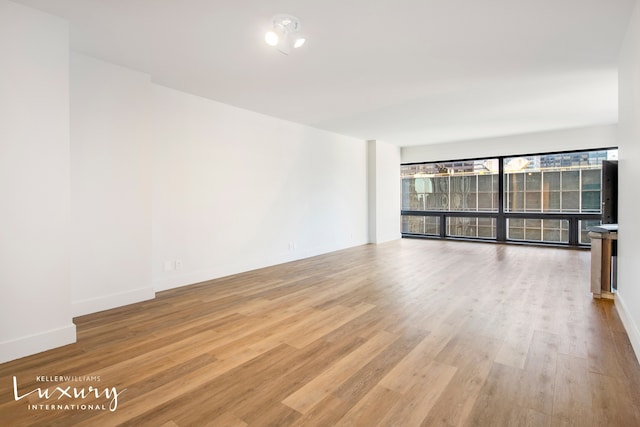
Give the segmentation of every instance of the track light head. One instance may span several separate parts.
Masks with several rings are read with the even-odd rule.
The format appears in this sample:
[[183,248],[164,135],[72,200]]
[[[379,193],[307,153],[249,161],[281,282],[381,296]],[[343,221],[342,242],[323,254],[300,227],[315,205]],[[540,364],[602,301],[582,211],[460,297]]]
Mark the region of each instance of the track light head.
[[265,42],[269,45],[277,48],[282,53],[288,55],[292,48],[295,49],[300,47],[304,44],[306,40],[300,33],[301,25],[299,19],[293,16],[285,14],[278,14],[273,17],[272,22],[272,29],[265,34]]

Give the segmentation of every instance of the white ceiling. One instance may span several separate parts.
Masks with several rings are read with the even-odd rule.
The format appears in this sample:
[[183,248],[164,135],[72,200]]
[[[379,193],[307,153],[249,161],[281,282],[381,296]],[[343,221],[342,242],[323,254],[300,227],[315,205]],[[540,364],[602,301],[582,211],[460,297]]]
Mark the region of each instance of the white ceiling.
[[[13,0],[62,17],[70,22],[71,49],[150,74],[156,83],[257,112],[363,139],[377,139],[403,146],[611,123],[617,122],[617,56],[635,0],[199,0]],[[299,17],[308,43],[287,57],[265,44],[263,37],[273,15],[284,12]]]

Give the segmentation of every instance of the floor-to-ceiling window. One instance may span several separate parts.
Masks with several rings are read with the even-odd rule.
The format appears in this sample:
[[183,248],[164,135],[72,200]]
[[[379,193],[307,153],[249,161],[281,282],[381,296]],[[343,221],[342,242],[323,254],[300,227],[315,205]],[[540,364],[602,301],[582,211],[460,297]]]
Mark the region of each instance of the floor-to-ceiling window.
[[[491,165],[497,165],[498,159],[475,160],[419,164],[402,166],[403,204],[403,234],[441,235],[443,229],[448,236],[484,238],[496,238],[496,222],[494,217],[483,215],[487,213],[497,213],[499,202],[499,188],[498,171]],[[413,215],[409,212],[420,212]]]
[[601,221],[602,160],[617,160],[617,149],[598,150],[476,159],[402,165],[402,232],[404,236],[445,237],[556,244],[576,246],[588,244],[587,228]]

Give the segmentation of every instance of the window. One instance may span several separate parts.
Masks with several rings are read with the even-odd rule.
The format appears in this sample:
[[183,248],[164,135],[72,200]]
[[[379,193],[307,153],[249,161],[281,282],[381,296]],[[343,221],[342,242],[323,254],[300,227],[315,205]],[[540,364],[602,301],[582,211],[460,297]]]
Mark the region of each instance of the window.
[[496,224],[494,218],[461,217],[449,217],[447,220],[447,236],[458,237],[487,238],[495,239],[496,235]]
[[602,183],[602,160],[617,160],[617,149],[600,150],[504,157],[402,165],[402,233],[408,236],[415,235],[485,239],[573,245],[589,245],[588,226],[600,224]]
[[512,218],[507,220],[507,240],[555,243],[569,243],[569,238],[568,232],[569,224],[568,220],[547,219],[520,219]]
[[421,216],[402,216],[402,233],[407,234],[437,235],[439,235],[439,223],[440,219],[439,217]]
[[497,159],[487,159],[479,161],[447,162],[402,166],[403,210],[424,211],[455,211],[476,212],[481,211],[498,212],[498,186]]

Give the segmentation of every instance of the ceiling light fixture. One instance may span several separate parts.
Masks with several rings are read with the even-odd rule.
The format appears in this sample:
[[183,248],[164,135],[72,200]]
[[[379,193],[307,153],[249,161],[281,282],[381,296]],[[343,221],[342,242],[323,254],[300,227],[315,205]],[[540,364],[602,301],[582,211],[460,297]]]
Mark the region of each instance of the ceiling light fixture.
[[278,14],[273,17],[273,28],[265,34],[265,40],[268,45],[275,47],[283,54],[288,55],[292,48],[298,48],[302,46],[306,40],[300,33],[301,25],[299,19],[290,15],[282,14]]

